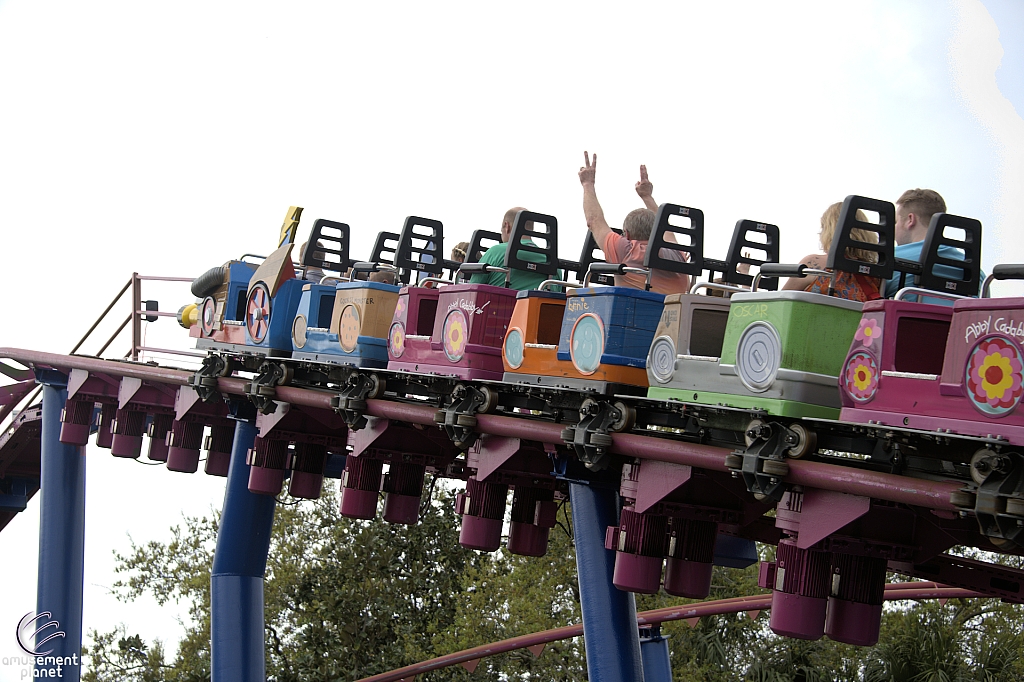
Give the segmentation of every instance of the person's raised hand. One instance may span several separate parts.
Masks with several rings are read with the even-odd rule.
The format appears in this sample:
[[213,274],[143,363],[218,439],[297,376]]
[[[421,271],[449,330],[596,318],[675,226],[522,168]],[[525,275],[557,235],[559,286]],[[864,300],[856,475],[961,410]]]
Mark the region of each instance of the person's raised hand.
[[[743,262],[736,265],[736,271],[740,274],[751,274],[751,264]],[[739,253],[745,258],[750,258],[751,254],[744,249]]]
[[649,180],[647,170],[645,165],[640,165],[640,180],[636,183],[635,188],[638,195],[642,198],[651,197],[653,192],[653,183]]
[[580,184],[595,183],[596,174],[597,156],[595,152],[592,162],[587,151],[585,151],[584,154],[585,162],[585,166],[580,168],[579,173]]

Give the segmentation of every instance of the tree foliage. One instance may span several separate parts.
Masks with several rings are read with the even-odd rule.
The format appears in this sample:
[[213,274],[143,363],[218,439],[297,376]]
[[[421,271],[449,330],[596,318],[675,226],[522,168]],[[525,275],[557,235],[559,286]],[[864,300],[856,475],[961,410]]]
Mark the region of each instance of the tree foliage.
[[[458,523],[451,495],[443,491],[432,504],[425,505],[420,523],[413,527],[393,526],[382,521],[356,521],[339,516],[337,495],[327,490],[318,502],[277,506],[264,589],[268,679],[284,682],[303,680],[347,680],[387,671],[434,655],[430,639],[451,627],[464,573],[480,561],[480,556],[458,545]],[[133,546],[127,556],[118,556],[118,572],[122,577],[114,586],[120,599],[130,600],[149,592],[162,604],[173,600],[188,603],[192,620],[173,660],[165,664],[160,643],[147,647],[137,635],[127,635],[123,628],[109,633],[91,633],[92,644],[86,648],[87,682],[168,680],[185,681],[209,679],[209,584],[218,520],[214,518],[186,518],[183,526],[172,528],[170,542]]]
[[[346,519],[338,513],[336,493],[328,491],[317,502],[277,506],[265,583],[267,679],[283,682],[357,679],[474,646],[580,622],[579,588],[568,504],[562,506],[545,558],[515,557],[504,549],[489,555],[473,552],[458,545],[458,522],[451,493],[442,489],[433,501],[425,500],[421,522],[412,527]],[[879,645],[861,649],[823,639],[811,642],[778,637],[769,630],[767,611],[752,619],[745,613],[704,617],[693,627],[682,621],[663,624],[662,632],[669,637],[674,680],[774,682],[995,682],[1024,679],[1024,612],[1021,607],[988,599],[889,604],[885,612]],[[161,642],[147,643],[124,626],[108,633],[92,633],[85,681],[180,682],[209,679],[209,583],[218,519],[214,518],[186,518],[183,526],[172,528],[169,542],[134,546],[127,556],[119,556],[117,594],[127,600],[151,593],[159,603],[185,601],[192,619],[173,658],[168,662]],[[583,637],[548,644],[539,658],[526,649],[481,659],[474,673],[456,666],[421,676],[420,682],[481,679],[574,681],[587,679]],[[714,568],[711,600],[759,593],[756,564],[744,570]],[[663,594],[637,596],[637,611],[693,602]],[[1020,557],[981,556],[1019,567]],[[763,558],[770,559],[774,548],[762,547]]]

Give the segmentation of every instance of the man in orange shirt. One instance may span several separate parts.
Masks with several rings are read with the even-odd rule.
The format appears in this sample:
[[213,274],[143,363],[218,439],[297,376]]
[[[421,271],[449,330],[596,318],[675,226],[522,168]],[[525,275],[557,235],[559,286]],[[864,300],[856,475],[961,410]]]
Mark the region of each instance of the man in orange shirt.
[[[633,210],[624,218],[622,235],[615,233],[608,224],[596,195],[595,184],[597,158],[595,153],[592,163],[589,154],[585,151],[585,166],[580,168],[579,177],[584,193],[583,207],[588,227],[609,263],[622,263],[631,267],[642,268],[650,236],[654,226],[658,206],[652,196],[653,188],[644,165],[640,165],[640,179],[634,187],[647,208]],[[662,294],[685,293],[689,288],[689,275],[654,269],[651,278],[651,290]],[[643,289],[646,281],[643,275],[636,273],[615,274],[615,285]],[[667,257],[680,258],[679,252],[671,251]],[[674,240],[671,232],[667,239]]]

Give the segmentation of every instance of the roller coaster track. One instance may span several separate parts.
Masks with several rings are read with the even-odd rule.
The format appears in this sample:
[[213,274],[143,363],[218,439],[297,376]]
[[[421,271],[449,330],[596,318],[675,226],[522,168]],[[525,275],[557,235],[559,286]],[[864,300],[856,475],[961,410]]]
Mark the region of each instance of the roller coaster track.
[[[949,501],[950,494],[962,487],[959,483],[911,478],[882,472],[858,470],[828,463],[792,460],[783,481],[799,485],[947,512],[958,511]],[[13,348],[0,348],[0,357],[13,360],[28,366],[66,371],[76,369],[92,373],[181,387],[187,386],[194,372],[144,364],[56,354]],[[725,458],[732,450],[720,447],[627,433],[612,434],[611,451],[621,455],[728,473]],[[475,430],[482,433],[556,444],[562,443],[561,426],[529,419],[491,414],[478,414]],[[435,407],[381,399],[369,399],[365,414],[413,424],[434,425]],[[277,386],[276,400],[310,408],[332,411],[331,399],[337,394],[332,391],[291,386]],[[217,379],[217,390],[223,394],[245,396],[248,380],[231,377]]]
[[[473,672],[480,659],[520,649],[529,649],[538,657],[546,644],[583,635],[583,624],[575,624],[478,646],[358,680],[358,682],[399,682],[413,679],[418,675],[455,665],[462,665]],[[641,626],[683,620],[694,626],[701,617],[746,612],[754,619],[760,611],[771,609],[771,595],[751,595],[743,597],[708,601],[697,604],[669,607],[637,613],[637,623]],[[953,588],[932,582],[905,582],[886,585],[885,600],[915,600],[969,598],[984,597],[985,595],[969,590]]]

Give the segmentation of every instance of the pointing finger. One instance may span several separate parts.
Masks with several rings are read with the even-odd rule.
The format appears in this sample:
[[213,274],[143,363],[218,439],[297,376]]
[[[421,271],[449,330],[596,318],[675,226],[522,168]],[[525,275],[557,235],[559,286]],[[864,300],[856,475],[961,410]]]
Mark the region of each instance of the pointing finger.
[[585,167],[589,168],[590,164],[589,155],[587,151],[584,152],[585,162]]
[[648,179],[648,173],[645,165],[640,165],[640,177],[642,182],[646,182]]

